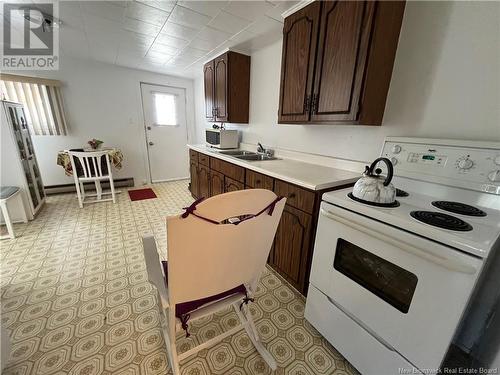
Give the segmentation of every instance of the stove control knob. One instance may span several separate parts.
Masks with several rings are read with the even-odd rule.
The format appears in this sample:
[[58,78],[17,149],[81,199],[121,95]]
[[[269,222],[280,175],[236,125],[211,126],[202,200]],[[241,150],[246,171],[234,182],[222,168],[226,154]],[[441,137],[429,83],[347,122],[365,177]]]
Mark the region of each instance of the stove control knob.
[[496,165],[500,165],[500,155],[499,155],[495,157],[494,162]]
[[[392,148],[392,153],[396,154],[400,153],[402,149],[400,145],[394,145]],[[500,162],[499,163],[500,165]]]
[[492,182],[500,182],[500,170],[493,170],[495,171],[491,171],[488,175],[488,179]]
[[398,159],[394,157],[393,156],[390,160],[394,166],[398,163]]
[[466,170],[472,168],[473,164],[474,164],[472,160],[468,158],[463,158],[459,160],[457,165],[459,169]]

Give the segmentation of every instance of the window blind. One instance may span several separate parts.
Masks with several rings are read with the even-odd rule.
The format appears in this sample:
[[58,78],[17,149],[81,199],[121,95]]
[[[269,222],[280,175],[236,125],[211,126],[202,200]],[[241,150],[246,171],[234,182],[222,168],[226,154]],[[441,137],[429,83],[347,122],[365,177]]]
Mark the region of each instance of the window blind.
[[34,135],[67,135],[67,127],[59,81],[13,75],[1,74],[0,89],[2,95],[2,99],[20,103],[24,105],[26,114],[26,118],[30,132]]

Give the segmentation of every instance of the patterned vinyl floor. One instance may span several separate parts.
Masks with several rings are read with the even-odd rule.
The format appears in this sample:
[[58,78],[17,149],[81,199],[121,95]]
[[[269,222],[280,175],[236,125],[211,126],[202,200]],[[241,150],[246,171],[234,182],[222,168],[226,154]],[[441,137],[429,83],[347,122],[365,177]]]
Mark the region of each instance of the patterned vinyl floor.
[[[74,194],[51,196],[35,220],[27,224],[15,224],[18,239],[1,241],[0,269],[1,305],[1,319],[11,336],[12,350],[4,375],[23,374],[76,374],[83,375],[106,374],[170,374],[165,347],[160,328],[155,292],[147,281],[140,239],[143,234],[155,234],[160,250],[166,247],[165,216],[175,214],[192,201],[185,181],[153,185],[158,199],[131,202],[126,191],[119,195],[117,204],[107,203],[88,205],[79,210]],[[270,270],[265,270],[254,302],[250,308],[264,343],[278,362],[277,374],[311,375],[316,374],[353,374],[357,373],[338,352],[328,344],[304,318],[304,300]],[[267,374],[271,372],[254,348],[244,330],[180,363],[182,373],[192,375],[217,374]],[[238,320],[234,311],[228,310],[191,323],[192,336],[187,340],[180,331],[178,345],[180,353],[236,325]]]

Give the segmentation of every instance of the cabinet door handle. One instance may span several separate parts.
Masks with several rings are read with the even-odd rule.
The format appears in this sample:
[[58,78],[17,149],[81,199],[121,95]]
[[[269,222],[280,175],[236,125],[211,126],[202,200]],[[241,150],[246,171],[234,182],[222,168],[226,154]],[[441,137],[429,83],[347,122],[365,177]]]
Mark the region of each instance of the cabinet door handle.
[[318,95],[315,93],[314,95],[313,93],[311,109],[312,113],[316,114],[318,109]]
[[305,98],[304,105],[304,112],[308,113],[309,111],[310,113],[311,101],[311,96],[309,95]]
[[290,193],[288,197],[292,199],[296,197],[296,194],[295,193],[291,193],[291,195]]
[[258,178],[256,181],[256,184],[260,184],[261,182]]

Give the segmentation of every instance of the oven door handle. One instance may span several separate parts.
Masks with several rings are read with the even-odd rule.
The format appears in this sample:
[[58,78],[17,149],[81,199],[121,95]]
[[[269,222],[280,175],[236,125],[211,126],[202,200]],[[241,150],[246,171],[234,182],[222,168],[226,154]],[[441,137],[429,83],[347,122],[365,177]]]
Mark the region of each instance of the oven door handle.
[[393,246],[437,264],[453,271],[468,274],[474,274],[478,271],[475,267],[460,260],[452,257],[447,257],[436,253],[431,250],[417,247],[407,242],[397,239],[395,239],[383,233],[348,220],[328,210],[321,208],[320,212],[323,216],[341,223],[354,229],[369,235]]

